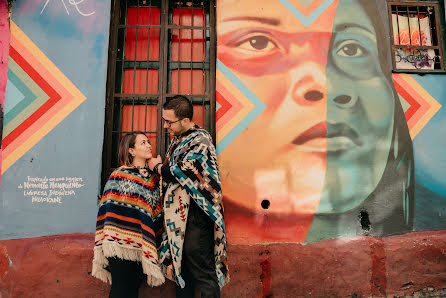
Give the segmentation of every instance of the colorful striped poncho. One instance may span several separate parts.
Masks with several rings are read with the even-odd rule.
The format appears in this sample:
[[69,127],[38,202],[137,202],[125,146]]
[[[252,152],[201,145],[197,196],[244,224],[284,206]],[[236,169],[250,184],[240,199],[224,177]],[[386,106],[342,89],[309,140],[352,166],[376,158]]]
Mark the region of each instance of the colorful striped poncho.
[[107,270],[108,262],[107,257],[117,257],[122,259],[140,262],[144,272],[147,276],[147,283],[151,286],[157,286],[163,283],[165,279],[159,267],[157,248],[157,237],[161,237],[163,221],[162,205],[159,192],[159,177],[144,169],[121,167],[113,172],[105,186],[104,192],[100,201],[96,226],[94,254],[92,275],[111,284],[111,273]]
[[197,125],[185,134],[174,138],[169,147],[165,163],[169,164],[170,172],[176,178],[174,182],[163,182],[164,213],[165,229],[160,249],[160,261],[163,272],[167,278],[175,282],[181,287],[185,288],[185,282],[181,275],[181,266],[184,237],[187,227],[187,218],[190,201],[193,200],[214,222],[214,257],[216,273],[220,288],[229,282],[229,275],[227,263],[226,239],[220,176],[218,168],[216,151],[209,133]]

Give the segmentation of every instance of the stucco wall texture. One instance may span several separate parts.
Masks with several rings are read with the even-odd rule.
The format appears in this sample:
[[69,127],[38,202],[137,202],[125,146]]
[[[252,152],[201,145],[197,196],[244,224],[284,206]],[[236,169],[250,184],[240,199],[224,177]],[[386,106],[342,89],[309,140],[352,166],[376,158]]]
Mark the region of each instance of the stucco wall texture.
[[[327,297],[405,295],[425,288],[438,289],[446,287],[446,233],[438,232],[417,232],[405,235],[378,238],[365,236],[338,240],[328,240],[305,245],[292,243],[247,245],[229,245],[229,263],[232,281],[222,290],[222,297]],[[70,234],[26,239],[0,241],[0,297],[108,297],[109,286],[90,275],[94,239],[92,234]],[[145,283],[141,288],[139,297],[175,297],[174,285],[169,281],[159,288],[149,288]]]

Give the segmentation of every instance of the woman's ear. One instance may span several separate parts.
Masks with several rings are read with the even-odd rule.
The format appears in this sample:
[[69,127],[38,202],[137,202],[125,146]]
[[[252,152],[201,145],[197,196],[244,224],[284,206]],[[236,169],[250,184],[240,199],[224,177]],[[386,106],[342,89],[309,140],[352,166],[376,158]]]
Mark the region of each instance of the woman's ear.
[[129,148],[129,150],[128,150],[131,156],[135,156],[134,153],[134,149],[133,148]]

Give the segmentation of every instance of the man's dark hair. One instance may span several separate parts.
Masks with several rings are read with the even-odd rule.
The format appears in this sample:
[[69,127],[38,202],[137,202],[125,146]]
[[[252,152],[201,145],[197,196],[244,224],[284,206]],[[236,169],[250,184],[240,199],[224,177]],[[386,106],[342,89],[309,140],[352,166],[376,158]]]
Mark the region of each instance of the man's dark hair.
[[193,117],[193,106],[190,100],[184,96],[182,95],[177,95],[167,100],[163,105],[163,109],[166,110],[174,110],[175,116],[180,119],[189,118],[191,121]]

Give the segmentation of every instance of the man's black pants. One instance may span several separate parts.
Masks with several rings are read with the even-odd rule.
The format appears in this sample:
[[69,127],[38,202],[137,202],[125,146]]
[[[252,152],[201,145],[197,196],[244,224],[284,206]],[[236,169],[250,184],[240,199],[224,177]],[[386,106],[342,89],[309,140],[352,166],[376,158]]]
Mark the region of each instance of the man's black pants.
[[137,298],[140,286],[145,275],[144,274],[142,268],[141,263],[136,262],[127,260],[123,260],[116,257],[112,258],[108,258],[109,264],[108,269],[111,273],[112,277],[112,283],[109,295],[109,298]]
[[202,297],[209,297],[216,298],[220,297],[220,289],[215,271],[214,248],[214,223],[195,202],[191,200],[187,219],[187,223],[183,250],[181,274],[185,282],[185,288],[181,289],[178,285],[176,289],[176,297],[181,298],[190,298],[194,297],[195,285],[199,288]]

